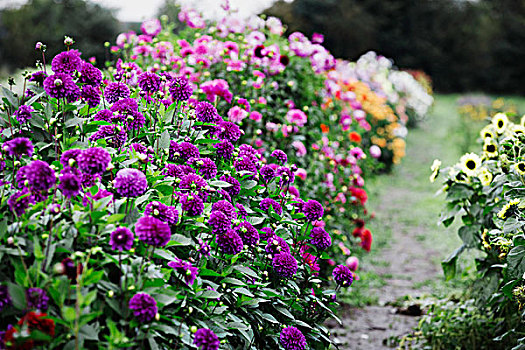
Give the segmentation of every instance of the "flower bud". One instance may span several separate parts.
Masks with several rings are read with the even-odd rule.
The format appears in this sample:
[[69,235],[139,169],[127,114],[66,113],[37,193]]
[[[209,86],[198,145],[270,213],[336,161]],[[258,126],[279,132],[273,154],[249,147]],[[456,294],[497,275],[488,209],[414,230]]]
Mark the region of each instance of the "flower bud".
[[10,236],[9,238],[8,236],[7,243],[9,245],[13,245],[15,241],[14,238],[15,237]]

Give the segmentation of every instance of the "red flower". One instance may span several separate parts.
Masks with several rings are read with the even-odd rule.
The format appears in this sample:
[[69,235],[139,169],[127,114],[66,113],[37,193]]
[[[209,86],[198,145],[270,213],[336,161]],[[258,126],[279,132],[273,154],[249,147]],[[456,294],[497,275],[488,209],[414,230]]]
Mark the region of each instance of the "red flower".
[[363,205],[366,203],[368,197],[366,191],[360,188],[352,187],[350,189],[352,196],[356,197],[358,201],[359,200],[362,206]]
[[350,132],[348,136],[351,141],[355,142],[360,143],[362,138],[361,137],[357,132]]
[[357,227],[353,230],[352,235],[355,237],[361,237],[364,230],[364,228],[362,227]]
[[360,237],[361,239],[361,247],[367,251],[368,252],[370,252],[373,238],[371,233],[368,229],[364,229]]
[[[55,324],[52,319],[46,318],[48,314],[30,311],[17,322],[20,327],[27,326],[27,330],[30,332],[37,330],[50,336],[55,336]],[[27,338],[21,338],[15,339],[15,334],[20,331],[15,327],[11,327],[4,333],[3,341],[6,345],[6,349],[27,350],[33,349],[36,346],[43,345],[44,341],[35,341],[30,339],[31,335]]]

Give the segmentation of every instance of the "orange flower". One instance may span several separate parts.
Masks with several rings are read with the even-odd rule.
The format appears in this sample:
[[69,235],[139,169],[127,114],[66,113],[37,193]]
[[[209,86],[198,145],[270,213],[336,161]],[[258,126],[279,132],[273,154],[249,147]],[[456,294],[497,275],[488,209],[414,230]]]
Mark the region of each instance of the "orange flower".
[[329,131],[329,127],[327,125],[323,124],[320,125],[322,133],[328,133]]
[[360,141],[361,143],[361,135],[360,135],[356,132],[350,132],[348,136],[351,141],[359,143]]

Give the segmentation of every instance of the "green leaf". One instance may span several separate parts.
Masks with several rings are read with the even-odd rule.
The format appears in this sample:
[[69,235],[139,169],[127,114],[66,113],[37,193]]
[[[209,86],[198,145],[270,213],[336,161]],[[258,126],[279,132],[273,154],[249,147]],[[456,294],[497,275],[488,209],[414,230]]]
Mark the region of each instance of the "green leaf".
[[209,183],[211,186],[225,188],[233,186],[229,183],[228,182],[219,180],[214,180],[216,181],[210,181]]
[[447,281],[451,280],[455,276],[456,272],[456,263],[458,258],[464,250],[466,245],[462,245],[462,246],[455,250],[446,260],[442,261],[442,266],[445,277]]
[[7,284],[9,296],[10,296],[14,307],[20,310],[24,310],[27,306],[27,302],[25,293],[25,289],[19,285],[8,282]]
[[191,238],[178,234],[173,234],[171,237],[171,241],[177,243],[172,245],[174,245],[185,246],[190,245],[192,241]]
[[201,295],[201,297],[211,299],[217,299],[221,297],[222,295],[223,294],[213,290],[205,290]]
[[232,291],[236,294],[242,294],[253,298],[254,296],[248,289],[244,287],[239,287],[241,288],[236,288]]
[[517,277],[521,278],[525,272],[525,246],[517,246],[512,249],[507,256],[508,268],[509,274],[513,277]]
[[112,215],[106,220],[108,224],[120,221],[125,218],[126,215],[125,214],[117,213],[119,214],[114,214]]
[[471,248],[475,247],[478,243],[480,239],[479,234],[481,228],[478,224],[473,226],[463,226],[458,230],[458,234],[467,248]]

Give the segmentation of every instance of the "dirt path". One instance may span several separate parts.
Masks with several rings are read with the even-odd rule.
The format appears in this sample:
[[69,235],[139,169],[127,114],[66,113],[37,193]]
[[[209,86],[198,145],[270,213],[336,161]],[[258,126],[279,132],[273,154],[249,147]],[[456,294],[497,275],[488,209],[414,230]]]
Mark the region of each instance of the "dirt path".
[[[390,337],[406,334],[417,324],[419,317],[402,315],[390,304],[406,296],[414,297],[432,293],[437,282],[442,283],[442,274],[439,262],[455,246],[454,235],[443,228],[436,225],[437,219],[443,199],[433,196],[439,186],[430,184],[428,179],[430,165],[436,157],[444,160],[457,159],[457,151],[447,149],[446,145],[451,142],[449,128],[455,117],[454,98],[447,98],[437,101],[433,114],[416,129],[410,130],[407,142],[407,156],[391,175],[382,176],[368,187],[377,192],[374,196],[373,210],[378,214],[373,226],[374,239],[383,239],[386,243],[384,248],[378,247],[374,257],[362,261],[362,271],[371,271],[383,280],[382,286],[367,291],[377,295],[377,304],[359,308],[343,307],[340,314],[343,322],[343,327],[338,327],[335,321],[328,323],[333,329],[334,340],[341,345],[339,349],[366,350],[389,349],[385,340]],[[359,280],[353,288],[359,288]]]

